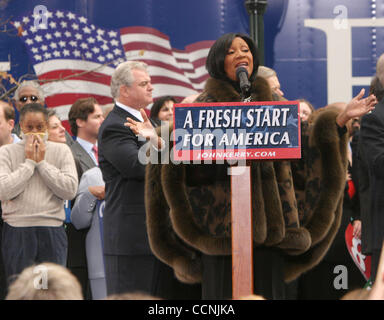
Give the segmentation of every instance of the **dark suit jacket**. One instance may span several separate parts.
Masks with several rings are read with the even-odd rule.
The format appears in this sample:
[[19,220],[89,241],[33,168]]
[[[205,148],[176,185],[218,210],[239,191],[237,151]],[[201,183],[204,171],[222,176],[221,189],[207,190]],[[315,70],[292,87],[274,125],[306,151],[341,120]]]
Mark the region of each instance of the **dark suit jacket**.
[[[371,222],[370,230],[366,230],[369,237],[368,241],[371,246],[372,250],[380,250],[384,239],[384,99],[377,104],[375,109],[372,113],[365,115],[362,119],[360,132],[362,153],[366,161],[368,169],[369,181],[370,214]],[[364,220],[362,220],[362,224],[364,224]]]
[[124,126],[127,117],[130,117],[137,121],[140,121],[129,113],[115,105],[115,106],[108,116],[103,122],[99,131],[98,143],[99,153],[99,166],[102,172],[105,183],[105,196],[106,204],[104,214],[104,253],[114,255],[147,255],[152,254],[149,246],[146,228],[146,219],[144,201],[144,189],[145,167],[139,160],[138,156],[139,150],[146,142],[140,139],[128,128]]

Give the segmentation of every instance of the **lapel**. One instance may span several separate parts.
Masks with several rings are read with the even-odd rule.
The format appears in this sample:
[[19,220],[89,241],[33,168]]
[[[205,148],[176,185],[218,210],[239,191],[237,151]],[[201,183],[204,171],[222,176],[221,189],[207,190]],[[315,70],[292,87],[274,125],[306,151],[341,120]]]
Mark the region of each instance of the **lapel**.
[[72,150],[75,156],[80,162],[83,169],[85,171],[96,166],[96,165],[93,160],[80,144],[76,141],[75,140],[71,147]]

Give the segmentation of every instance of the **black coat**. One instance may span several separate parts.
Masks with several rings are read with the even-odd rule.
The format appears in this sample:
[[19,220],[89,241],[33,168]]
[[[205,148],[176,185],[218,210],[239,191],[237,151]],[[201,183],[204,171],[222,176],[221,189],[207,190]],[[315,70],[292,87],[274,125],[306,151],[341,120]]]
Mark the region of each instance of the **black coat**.
[[144,187],[145,165],[140,163],[138,155],[140,148],[145,144],[145,140],[140,139],[128,128],[124,126],[127,116],[135,120],[140,121],[131,114],[116,105],[108,116],[103,122],[99,130],[98,147],[99,166],[102,172],[105,183],[105,198],[106,204],[104,214],[104,253],[114,255],[146,255],[151,254],[146,229],[146,219],[144,201]]
[[[369,180],[369,201],[370,199],[369,210],[371,224],[368,230],[363,229],[363,231],[368,237],[368,246],[371,245],[371,250],[380,250],[384,239],[384,198],[383,194],[384,190],[384,100],[381,100],[376,106],[375,110],[363,117],[361,123],[360,136],[361,134],[361,146],[362,152],[367,164]],[[364,225],[364,218],[362,222]]]

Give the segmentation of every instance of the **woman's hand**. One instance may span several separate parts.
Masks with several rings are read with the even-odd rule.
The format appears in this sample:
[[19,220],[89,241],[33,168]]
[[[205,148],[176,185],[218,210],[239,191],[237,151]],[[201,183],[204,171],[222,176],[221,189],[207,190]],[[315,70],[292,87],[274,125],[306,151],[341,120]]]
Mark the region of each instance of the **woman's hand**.
[[375,106],[378,102],[376,98],[373,94],[363,99],[362,98],[365,92],[365,89],[362,89],[359,94],[355,97],[349,102],[344,110],[337,116],[336,121],[339,126],[343,127],[350,119],[362,116],[375,108]]

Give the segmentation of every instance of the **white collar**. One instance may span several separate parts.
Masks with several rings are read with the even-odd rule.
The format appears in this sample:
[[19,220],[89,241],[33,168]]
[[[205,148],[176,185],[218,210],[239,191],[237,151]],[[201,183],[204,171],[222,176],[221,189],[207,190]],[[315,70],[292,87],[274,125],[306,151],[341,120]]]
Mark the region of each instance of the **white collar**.
[[116,100],[115,102],[117,106],[130,113],[135,117],[138,119],[142,122],[144,122],[144,120],[139,110],[133,108],[125,105],[120,102]]

